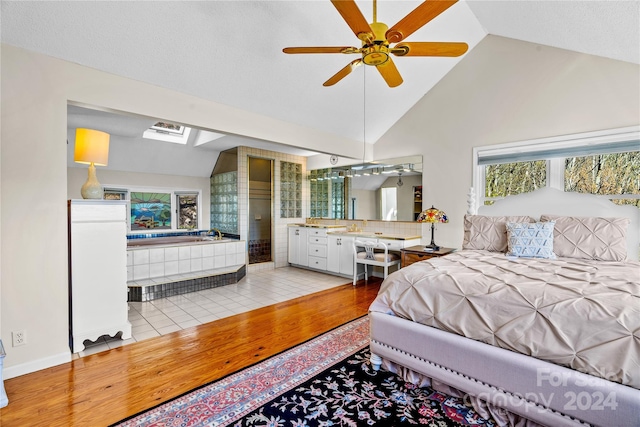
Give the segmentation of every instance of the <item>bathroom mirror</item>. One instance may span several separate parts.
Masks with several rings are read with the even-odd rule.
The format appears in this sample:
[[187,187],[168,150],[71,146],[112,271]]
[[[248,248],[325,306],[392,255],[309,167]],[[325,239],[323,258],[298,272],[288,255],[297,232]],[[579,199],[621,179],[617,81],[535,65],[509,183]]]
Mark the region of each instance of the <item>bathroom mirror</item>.
[[315,217],[344,219],[357,219],[399,221],[414,221],[422,207],[422,157],[418,155],[363,163],[309,171],[310,187],[310,216]]

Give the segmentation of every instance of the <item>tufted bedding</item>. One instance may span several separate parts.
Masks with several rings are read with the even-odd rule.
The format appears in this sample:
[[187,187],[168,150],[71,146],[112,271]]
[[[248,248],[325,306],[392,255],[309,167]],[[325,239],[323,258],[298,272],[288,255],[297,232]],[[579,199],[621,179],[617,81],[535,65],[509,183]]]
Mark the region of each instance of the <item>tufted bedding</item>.
[[640,389],[640,263],[564,258],[553,259],[509,258],[501,253],[478,250],[464,250],[447,256],[413,264],[390,275],[383,284],[370,310],[391,314],[506,349],[541,359]]

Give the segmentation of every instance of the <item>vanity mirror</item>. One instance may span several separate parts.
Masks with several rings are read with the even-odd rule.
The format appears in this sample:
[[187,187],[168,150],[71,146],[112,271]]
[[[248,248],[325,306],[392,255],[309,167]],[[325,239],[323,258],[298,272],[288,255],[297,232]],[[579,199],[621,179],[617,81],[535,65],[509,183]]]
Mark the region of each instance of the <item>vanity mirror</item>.
[[422,156],[407,156],[409,157],[395,158],[315,170],[309,172],[310,190],[310,216],[323,218],[404,221],[415,221],[416,213],[420,212],[422,201]]

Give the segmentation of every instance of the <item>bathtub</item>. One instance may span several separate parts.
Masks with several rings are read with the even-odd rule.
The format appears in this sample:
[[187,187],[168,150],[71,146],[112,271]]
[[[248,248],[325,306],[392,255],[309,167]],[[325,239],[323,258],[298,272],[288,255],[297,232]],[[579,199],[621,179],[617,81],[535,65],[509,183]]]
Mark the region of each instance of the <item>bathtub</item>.
[[225,238],[215,240],[213,236],[195,235],[190,235],[182,236],[177,236],[154,237],[150,238],[129,239],[127,242],[127,247],[156,246],[169,246],[191,244],[200,242],[205,243],[227,242],[233,239]]

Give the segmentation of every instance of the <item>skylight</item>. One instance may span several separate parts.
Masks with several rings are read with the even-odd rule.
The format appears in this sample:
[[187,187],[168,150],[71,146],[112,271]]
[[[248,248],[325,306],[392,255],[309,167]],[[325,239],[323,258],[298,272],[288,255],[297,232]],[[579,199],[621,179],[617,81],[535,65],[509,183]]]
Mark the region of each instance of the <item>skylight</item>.
[[186,145],[191,129],[191,128],[172,123],[160,121],[156,123],[143,133],[143,138],[156,140]]

